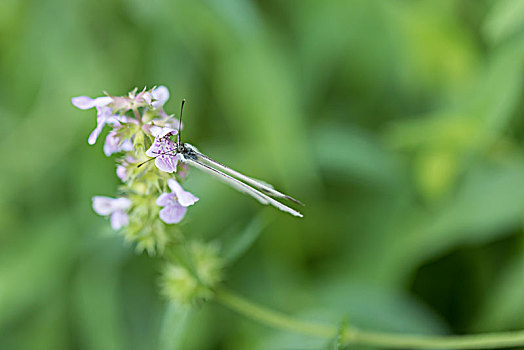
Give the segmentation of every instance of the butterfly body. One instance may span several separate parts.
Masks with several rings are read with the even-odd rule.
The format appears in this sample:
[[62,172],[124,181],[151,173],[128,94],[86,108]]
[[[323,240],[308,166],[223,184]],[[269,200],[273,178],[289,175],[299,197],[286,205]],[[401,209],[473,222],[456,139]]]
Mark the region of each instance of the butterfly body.
[[197,149],[193,146],[187,143],[182,143],[184,144],[177,144],[176,148],[176,152],[179,156],[182,162],[186,161],[187,160],[198,160],[198,155],[199,153]]
[[[303,217],[301,213],[279,202],[271,197],[281,198],[292,201],[303,206],[301,202],[276,190],[273,186],[262,181],[254,179],[230,168],[216,161],[202,153],[195,147],[188,143],[181,142],[181,134],[179,128],[178,132],[170,130],[156,138],[153,144],[145,155],[153,156],[150,160],[156,159],[160,157],[161,162],[155,163],[160,170],[170,172],[176,171],[177,160],[208,173],[214,176],[239,191],[251,196],[263,204],[267,205],[271,205],[294,216]],[[179,125],[181,125],[182,112],[185,100],[183,100],[180,114]],[[148,162],[147,161],[137,165],[139,167]],[[176,134],[177,140],[172,140]]]

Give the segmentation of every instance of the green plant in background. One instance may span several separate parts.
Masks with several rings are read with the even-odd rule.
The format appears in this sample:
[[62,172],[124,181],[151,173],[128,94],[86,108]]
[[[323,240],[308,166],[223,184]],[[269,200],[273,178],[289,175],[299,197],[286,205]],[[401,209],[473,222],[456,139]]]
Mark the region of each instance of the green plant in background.
[[[72,98],[73,105],[81,109],[97,108],[97,126],[88,138],[89,144],[94,145],[106,124],[113,128],[107,135],[103,149],[107,157],[119,153],[116,174],[123,183],[119,190],[119,198],[93,196],[93,210],[99,214],[110,218],[112,228],[123,232],[125,239],[134,242],[139,252],[145,251],[164,260],[164,266],[161,277],[161,292],[172,305],[168,310],[175,316],[167,316],[161,343],[168,348],[174,346],[170,338],[180,333],[175,331],[184,320],[177,314],[185,315],[190,308],[213,299],[246,316],[275,327],[309,335],[327,338],[335,336],[334,347],[338,349],[345,344],[357,344],[393,348],[453,348],[462,349],[511,347],[524,344],[524,331],[516,332],[458,336],[418,336],[365,331],[346,324],[337,329],[333,327],[299,321],[256,305],[228,291],[221,286],[225,261],[220,255],[219,247],[215,244],[208,244],[194,240],[186,241],[186,235],[174,230],[171,224],[179,224],[185,216],[188,208],[200,200],[191,193],[184,190],[178,182],[189,174],[180,161],[187,157],[197,157],[197,153],[185,153],[179,140],[175,141],[173,137],[180,135],[182,109],[178,120],[164,111],[163,107],[170,95],[167,87],[161,86],[149,90],[143,89],[139,94],[137,88],[124,97],[107,96],[94,99],[84,96]],[[284,206],[290,214],[296,212]],[[170,323],[173,327],[171,333],[168,327]]]
[[[522,0],[460,0],[438,1],[332,0],[328,1],[178,0],[131,1],[107,0],[5,0],[0,2],[0,142],[3,157],[0,181],[0,345],[1,349],[169,349],[208,350],[322,349],[346,332],[370,330],[391,335],[447,336],[524,329],[524,252],[523,227],[524,199],[523,86],[524,8]],[[118,176],[137,169],[124,159],[117,170],[114,163],[127,151],[104,158],[104,141],[111,128],[106,127],[96,144],[86,148],[86,134],[96,126],[94,111],[80,112],[67,101],[77,95],[99,96],[101,88],[117,93],[158,83],[171,87],[172,98],[163,106],[168,111],[178,111],[180,98],[190,96],[184,137],[234,167],[285,188],[309,205],[301,221],[257,204],[195,170],[184,179],[170,173],[185,190],[200,197],[179,224],[166,224],[158,215],[166,206],[155,205],[159,194],[174,192],[166,183],[152,195],[140,195],[145,188],[128,189]],[[192,245],[208,247],[206,255],[219,258],[218,289],[198,288],[201,298],[188,308],[168,302],[163,287],[180,283],[179,275],[195,275]],[[147,241],[138,221],[115,233],[107,221],[92,212],[92,198],[95,194],[117,198],[126,196],[140,207],[159,211],[135,214],[160,226]],[[105,215],[118,223],[127,201],[121,201]],[[254,322],[226,309],[224,305],[256,318],[264,322]],[[149,163],[151,175],[163,176],[153,163]],[[172,267],[171,282],[160,277]],[[169,257],[175,243],[179,251]],[[347,327],[338,327],[347,316]]]

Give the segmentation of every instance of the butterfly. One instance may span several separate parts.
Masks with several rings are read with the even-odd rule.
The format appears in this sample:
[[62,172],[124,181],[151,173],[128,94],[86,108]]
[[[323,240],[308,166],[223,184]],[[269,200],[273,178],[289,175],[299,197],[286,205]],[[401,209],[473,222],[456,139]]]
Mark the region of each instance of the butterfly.
[[[179,129],[177,135],[177,141],[167,149],[161,146],[162,152],[156,152],[154,157],[138,165],[138,167],[158,157],[176,157],[183,163],[199,169],[212,175],[239,191],[249,195],[265,205],[271,205],[294,216],[303,217],[301,213],[283,204],[271,197],[288,200],[300,205],[304,206],[304,204],[292,197],[278,191],[271,185],[260,180],[257,180],[232,169],[218,162],[198,151],[196,147],[188,143],[181,142],[181,137],[180,128],[185,98],[182,102],[179,123]],[[168,142],[169,134],[167,134],[164,141]]]

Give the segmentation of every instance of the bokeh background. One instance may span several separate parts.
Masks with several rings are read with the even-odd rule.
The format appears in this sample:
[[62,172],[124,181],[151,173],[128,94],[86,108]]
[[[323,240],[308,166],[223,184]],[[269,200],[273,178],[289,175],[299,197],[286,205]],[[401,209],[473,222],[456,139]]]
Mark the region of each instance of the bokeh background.
[[[75,110],[69,99],[79,95],[124,94],[135,87],[167,85],[172,93],[167,112],[177,113],[181,98],[187,98],[184,138],[212,157],[272,184],[306,203],[303,220],[263,206],[202,173],[192,172],[185,186],[201,198],[181,227],[187,236],[211,240],[227,235],[231,238],[262,218],[260,237],[240,259],[227,269],[225,285],[247,298],[305,320],[349,324],[368,329],[416,333],[466,333],[524,328],[524,122],[523,118],[524,0],[472,1],[309,1],[199,0],[195,1],[1,0],[0,13],[0,349],[156,349],[166,303],[158,294],[159,259],[137,254],[91,208],[92,195],[116,195],[115,160],[104,156],[101,142],[89,147],[86,138],[95,125],[95,112]],[[212,302],[195,308],[180,339],[182,349],[322,349],[327,341],[281,332],[245,319]]]

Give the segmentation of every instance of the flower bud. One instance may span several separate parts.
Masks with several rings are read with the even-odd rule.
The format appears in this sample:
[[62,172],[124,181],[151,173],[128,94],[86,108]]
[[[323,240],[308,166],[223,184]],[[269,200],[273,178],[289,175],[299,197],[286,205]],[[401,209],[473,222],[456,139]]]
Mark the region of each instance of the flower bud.
[[[218,255],[218,249],[216,245],[206,244],[199,242],[191,242],[188,247],[187,252],[189,256],[189,260],[188,265],[169,263],[165,266],[161,279],[161,283],[162,293],[172,302],[179,305],[190,305],[207,300],[213,297],[215,287],[222,279],[223,262]],[[191,266],[191,269],[186,266]]]
[[140,130],[134,135],[133,146],[133,147],[137,154],[137,156],[139,152],[141,153],[145,147],[144,145],[145,141],[144,137],[144,133]]

